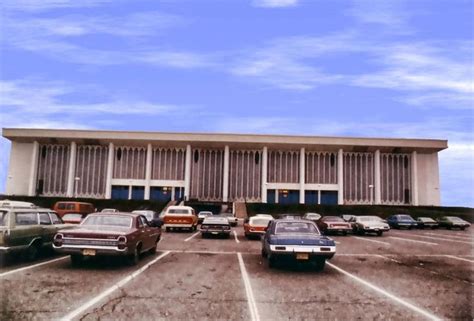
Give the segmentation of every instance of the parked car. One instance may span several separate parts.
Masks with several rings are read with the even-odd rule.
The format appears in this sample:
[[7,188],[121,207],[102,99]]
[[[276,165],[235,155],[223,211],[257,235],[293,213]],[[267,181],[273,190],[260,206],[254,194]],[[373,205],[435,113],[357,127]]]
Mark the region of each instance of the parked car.
[[188,206],[171,206],[166,209],[165,214],[163,217],[165,229],[168,233],[172,229],[188,229],[194,231],[197,229],[198,219],[193,208]]
[[380,217],[376,216],[354,216],[350,221],[352,228],[354,234],[364,235],[367,233],[374,233],[378,235],[378,236],[382,236],[384,232],[390,231],[390,226],[386,223],[384,223]]
[[320,233],[315,223],[307,220],[278,219],[270,221],[269,225],[262,239],[262,257],[267,258],[269,267],[275,267],[276,263],[281,260],[287,260],[301,262],[312,262],[317,270],[323,270],[327,260],[332,258],[336,252],[336,246],[334,240],[320,234]]
[[211,216],[214,214],[210,211],[200,211],[198,214],[198,224],[201,224],[204,219],[205,218],[209,216]]
[[66,213],[62,218],[63,222],[67,224],[80,224],[84,217],[86,217],[86,215],[85,214],[77,213]]
[[444,216],[438,219],[439,227],[446,227],[447,229],[458,228],[462,230],[466,229],[466,228],[470,227],[470,223],[458,217],[452,216]]
[[29,260],[34,260],[42,250],[51,249],[51,245],[55,234],[59,230],[72,227],[71,225],[64,224],[60,217],[52,209],[38,208],[31,203],[21,202],[9,202],[3,201],[0,205],[0,256],[4,257],[8,255],[21,253]]
[[163,224],[163,219],[160,218],[159,213],[156,212],[152,210],[135,210],[131,212],[137,214],[139,214],[145,216],[150,223],[154,226],[161,227]]
[[235,227],[236,226],[238,225],[238,220],[234,213],[223,213],[219,215],[227,218],[230,225]]
[[75,213],[86,214],[92,213],[96,211],[94,205],[90,203],[71,201],[59,201],[54,204],[53,209],[57,214],[61,217],[68,213]]
[[344,235],[347,235],[347,233],[352,231],[352,227],[350,223],[346,222],[341,218],[337,216],[325,216],[316,221],[316,222],[319,229],[323,234],[329,234],[333,233],[336,234],[340,233]]
[[399,228],[397,229],[405,228],[410,229],[415,228],[419,225],[418,224],[410,215],[406,214],[395,214],[387,218],[387,222],[391,228]]
[[230,235],[231,227],[227,218],[220,216],[209,216],[204,219],[200,227],[201,234],[203,238],[213,235],[216,236],[223,236],[228,238]]
[[417,223],[417,227],[421,229],[428,228],[434,229],[438,227],[438,222],[433,219],[429,217],[419,217],[416,219]]
[[256,237],[260,238],[261,235],[265,234],[265,232],[269,222],[273,220],[273,217],[269,216],[271,217],[260,215],[256,215],[245,220],[244,225],[244,233],[246,238]]
[[89,214],[80,225],[73,229],[58,232],[54,237],[53,247],[58,253],[70,255],[72,265],[75,265],[82,263],[85,257],[112,256],[124,256],[131,265],[138,263],[140,255],[145,252],[155,253],[157,245],[161,238],[161,229],[155,226],[151,226],[145,217],[139,214],[118,212],[119,213],[101,213]]
[[100,211],[103,213],[118,213],[119,211],[118,209],[112,208],[105,208]]
[[312,221],[316,223],[322,216],[318,213],[305,213],[302,218],[308,220]]

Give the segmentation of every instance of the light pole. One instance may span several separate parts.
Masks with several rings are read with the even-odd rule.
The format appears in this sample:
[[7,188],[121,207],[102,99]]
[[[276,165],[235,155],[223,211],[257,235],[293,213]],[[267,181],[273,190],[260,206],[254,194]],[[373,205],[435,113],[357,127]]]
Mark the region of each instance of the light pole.
[[373,191],[374,185],[371,184],[367,187],[369,187],[370,195],[370,204],[373,205]]
[[76,176],[74,179],[75,183],[74,196],[74,198],[77,198],[78,188],[78,186],[80,179],[81,178]]

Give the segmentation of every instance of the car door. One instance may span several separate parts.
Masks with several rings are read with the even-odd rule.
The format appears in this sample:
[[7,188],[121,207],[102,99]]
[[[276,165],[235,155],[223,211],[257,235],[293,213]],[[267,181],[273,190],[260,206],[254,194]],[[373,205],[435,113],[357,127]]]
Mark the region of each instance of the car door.
[[140,215],[137,219],[137,226],[139,230],[139,234],[143,245],[143,249],[148,249],[152,247],[154,242],[153,243],[152,236],[152,229],[147,220],[143,215]]
[[30,211],[26,212],[20,212],[10,213],[13,214],[14,220],[13,224],[10,230],[9,238],[11,246],[20,246],[27,247],[33,240],[42,238],[42,229],[38,222],[38,213],[35,211]]
[[51,244],[54,236],[56,232],[56,228],[52,223],[50,216],[48,212],[39,212],[39,223],[41,227],[42,233],[42,237],[43,243],[44,245]]

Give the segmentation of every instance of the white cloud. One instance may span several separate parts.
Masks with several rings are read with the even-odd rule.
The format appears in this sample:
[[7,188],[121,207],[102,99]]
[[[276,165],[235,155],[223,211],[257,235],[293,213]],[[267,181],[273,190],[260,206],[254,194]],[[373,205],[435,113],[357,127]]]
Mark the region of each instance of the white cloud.
[[253,5],[259,7],[273,8],[290,7],[295,6],[298,4],[299,0],[253,0]]

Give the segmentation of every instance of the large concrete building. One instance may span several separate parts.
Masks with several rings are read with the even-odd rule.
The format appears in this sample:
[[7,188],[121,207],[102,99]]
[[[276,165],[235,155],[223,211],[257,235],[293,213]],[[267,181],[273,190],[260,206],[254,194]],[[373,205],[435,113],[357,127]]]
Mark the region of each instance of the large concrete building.
[[328,137],[266,135],[177,133],[110,131],[24,129],[5,128],[2,135],[12,142],[6,190],[7,195],[31,195],[73,197],[168,200],[173,199],[193,199],[201,201],[327,204],[389,204],[440,205],[438,152],[448,147],[446,140]]

